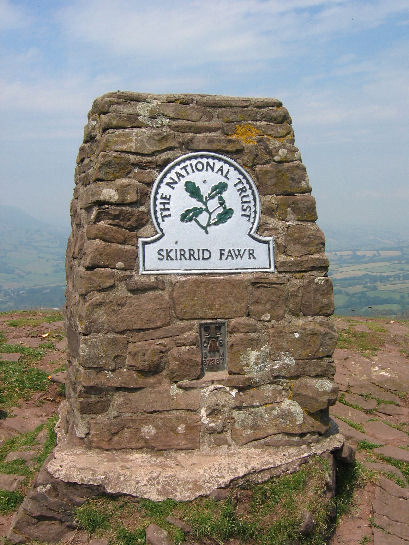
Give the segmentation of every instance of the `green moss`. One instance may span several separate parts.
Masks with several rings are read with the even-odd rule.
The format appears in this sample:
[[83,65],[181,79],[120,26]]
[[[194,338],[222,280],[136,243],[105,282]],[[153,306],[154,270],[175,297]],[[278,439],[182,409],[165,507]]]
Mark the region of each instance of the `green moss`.
[[344,330],[339,333],[337,347],[341,349],[348,349],[355,350],[366,356],[372,356],[376,355],[378,350],[384,345],[384,337],[376,332],[372,331],[370,332],[358,331],[351,327],[345,330]]
[[104,513],[92,504],[86,503],[80,507],[76,509],[75,514],[75,520],[79,527],[85,530],[91,534],[100,529],[108,528],[110,518],[108,513]]
[[409,485],[409,463],[407,462],[402,461],[380,454],[376,454],[377,458],[381,460],[385,461],[392,465],[396,467],[401,471],[408,483]]
[[349,419],[335,415],[338,419],[344,422],[356,430],[362,433],[365,433],[365,431],[362,425],[358,423],[356,423]]
[[133,531],[127,529],[121,526],[116,532],[115,538],[115,542],[119,545],[145,545],[145,530],[140,529]]
[[17,491],[12,492],[0,489],[0,514],[6,514],[13,511],[17,509],[17,508],[22,502],[25,496],[21,492]]
[[51,313],[43,314],[38,317],[32,317],[32,311],[28,317],[24,316],[9,321],[7,324],[12,327],[17,327],[28,326],[35,327],[40,325],[44,323],[51,323],[63,320],[63,316],[61,312],[55,312]]
[[369,442],[367,440],[363,440],[358,443],[358,450],[361,451],[363,450],[370,451],[376,448],[383,446],[382,444],[378,444]]

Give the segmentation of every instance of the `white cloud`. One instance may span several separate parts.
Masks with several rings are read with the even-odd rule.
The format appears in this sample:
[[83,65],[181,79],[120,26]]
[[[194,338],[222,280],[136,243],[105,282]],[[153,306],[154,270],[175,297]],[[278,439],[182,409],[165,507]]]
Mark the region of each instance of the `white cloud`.
[[[211,0],[205,3],[199,0],[167,2],[157,0],[150,2],[119,0],[114,3],[108,0],[90,0],[86,3],[78,0],[60,11],[59,20],[67,36],[104,49],[104,54],[133,56],[137,59],[167,59],[175,62],[196,63],[243,61],[254,59],[271,59],[304,54],[303,43],[310,49],[319,43],[333,38],[336,33],[353,33],[378,26],[387,21],[389,17],[407,11],[407,0],[373,1],[369,3],[356,0],[298,0],[283,2],[279,0]],[[316,44],[310,40],[315,38]]]
[[12,4],[7,0],[0,0],[0,30],[12,30],[18,28],[24,27],[29,22],[29,18],[22,8]]

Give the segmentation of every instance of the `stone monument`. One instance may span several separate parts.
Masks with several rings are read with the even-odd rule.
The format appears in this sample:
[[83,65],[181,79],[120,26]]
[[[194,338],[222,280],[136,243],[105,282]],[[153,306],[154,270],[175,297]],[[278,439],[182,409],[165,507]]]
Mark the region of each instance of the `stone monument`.
[[295,143],[289,114],[278,99],[179,94],[155,95],[115,91],[94,100],[77,159],[74,196],[71,206],[72,230],[67,249],[66,325],[69,350],[66,390],[68,399],[60,413],[58,446],[45,467],[53,486],[74,483],[111,493],[123,493],[154,499],[189,500],[246,479],[262,481],[280,472],[294,469],[311,455],[340,449],[343,437],[329,433],[328,407],[337,400],[332,356],[337,336],[329,318],[333,311],[333,296],[324,249],[324,235],[315,223],[317,213],[306,171]]

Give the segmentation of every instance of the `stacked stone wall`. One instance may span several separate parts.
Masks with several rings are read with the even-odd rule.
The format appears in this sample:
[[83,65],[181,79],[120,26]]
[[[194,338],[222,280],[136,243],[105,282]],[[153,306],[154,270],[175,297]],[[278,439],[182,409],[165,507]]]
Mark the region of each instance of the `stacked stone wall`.
[[[333,352],[337,336],[329,318],[333,311],[332,283],[327,274],[329,264],[324,254],[324,235],[315,223],[317,215],[306,170],[294,142],[290,116],[279,100],[195,95],[155,95],[119,92],[102,96],[94,102],[77,159],[74,196],[71,207],[72,230],[67,249],[67,297],[66,314],[69,355],[67,394],[69,409],[64,428],[71,441],[97,449],[205,449],[222,446],[268,446],[315,441],[328,430],[328,406],[335,401]],[[217,152],[231,157],[251,175],[259,191],[262,209],[258,235],[274,237],[275,273],[139,275],[138,238],[156,235],[150,213],[150,193],[154,180],[165,166],[185,153],[202,150]],[[216,319],[227,321],[227,371],[215,373],[203,373],[199,343],[199,321]]]

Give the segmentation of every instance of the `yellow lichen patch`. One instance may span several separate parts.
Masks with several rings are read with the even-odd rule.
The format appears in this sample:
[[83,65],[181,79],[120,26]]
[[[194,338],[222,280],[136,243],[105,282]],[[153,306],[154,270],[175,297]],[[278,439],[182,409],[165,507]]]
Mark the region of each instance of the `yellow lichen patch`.
[[230,137],[236,138],[240,140],[245,144],[256,144],[256,137],[262,134],[260,130],[251,125],[247,124],[237,125],[235,131]]

